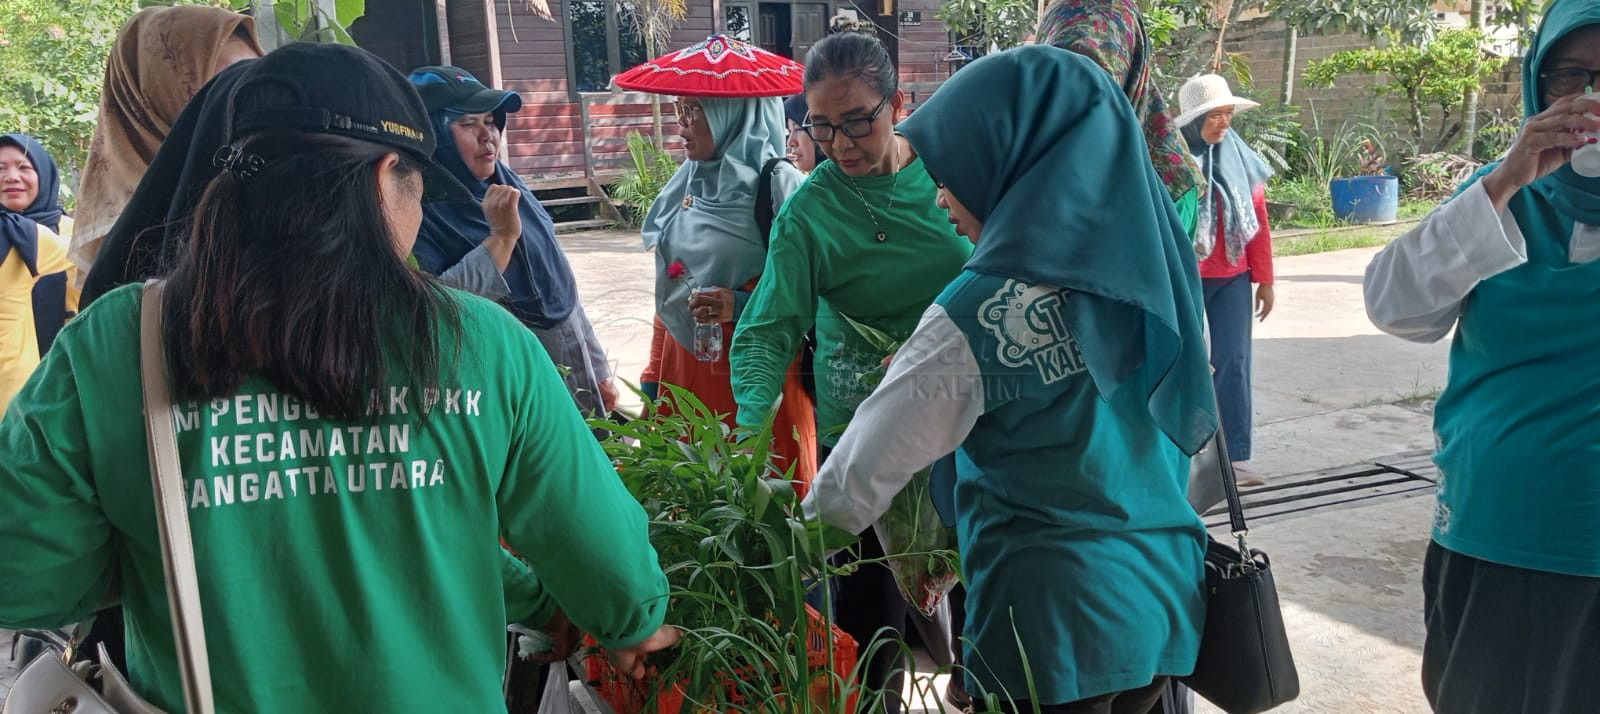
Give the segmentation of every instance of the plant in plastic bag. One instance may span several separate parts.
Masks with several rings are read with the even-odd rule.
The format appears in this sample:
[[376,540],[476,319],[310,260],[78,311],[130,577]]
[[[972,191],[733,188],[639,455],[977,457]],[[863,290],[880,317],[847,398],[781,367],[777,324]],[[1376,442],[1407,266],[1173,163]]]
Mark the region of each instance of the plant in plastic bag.
[[929,492],[931,467],[917,472],[906,486],[892,500],[888,509],[876,522],[874,529],[886,556],[886,565],[894,575],[897,587],[906,602],[928,616],[932,616],[943,598],[960,579],[955,530],[945,526],[937,513]]
[[[888,509],[875,524],[875,529],[900,593],[911,606],[931,617],[944,595],[959,581],[959,564],[955,553],[956,541],[954,530],[943,525],[929,492],[931,467],[919,471],[893,499]],[[863,339],[891,356],[903,345],[903,340],[897,340],[891,335],[841,314]],[[887,374],[887,365],[857,377],[875,388]]]

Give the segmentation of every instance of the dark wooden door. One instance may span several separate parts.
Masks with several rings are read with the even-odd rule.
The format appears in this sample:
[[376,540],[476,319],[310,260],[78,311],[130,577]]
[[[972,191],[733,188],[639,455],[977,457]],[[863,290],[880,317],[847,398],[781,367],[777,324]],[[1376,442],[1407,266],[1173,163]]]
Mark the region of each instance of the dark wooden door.
[[810,48],[825,35],[828,12],[828,5],[824,3],[796,3],[793,7],[793,28],[791,45],[793,58],[803,63]]

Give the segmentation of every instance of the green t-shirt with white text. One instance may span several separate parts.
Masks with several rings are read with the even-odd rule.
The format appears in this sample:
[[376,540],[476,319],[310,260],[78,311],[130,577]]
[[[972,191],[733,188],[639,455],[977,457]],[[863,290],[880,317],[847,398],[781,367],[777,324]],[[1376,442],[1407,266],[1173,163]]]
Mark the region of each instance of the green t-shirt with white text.
[[[174,406],[217,711],[501,711],[506,623],[544,624],[558,602],[571,620],[611,647],[635,644],[661,626],[667,586],[647,537],[645,513],[623,487],[536,338],[505,310],[485,300],[452,290],[461,309],[461,333],[442,332],[447,355],[438,386],[417,391],[400,375],[374,393],[371,420],[335,422],[261,377],[252,377],[231,397]],[[140,285],[112,291],[68,325],[0,423],[0,606],[0,627],[57,627],[82,619],[117,596],[126,608],[130,683],[153,703],[172,712],[181,707],[145,437],[138,357]],[[498,543],[502,536],[528,563],[508,557]]]

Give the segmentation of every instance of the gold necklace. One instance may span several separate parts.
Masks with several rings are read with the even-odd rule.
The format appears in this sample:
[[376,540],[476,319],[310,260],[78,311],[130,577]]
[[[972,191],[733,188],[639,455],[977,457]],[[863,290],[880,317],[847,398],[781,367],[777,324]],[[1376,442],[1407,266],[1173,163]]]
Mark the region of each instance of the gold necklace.
[[[849,174],[843,174],[864,206],[877,229],[875,238],[878,243],[886,242],[887,236],[871,204],[867,200],[859,186]],[[900,169],[899,160],[899,139],[894,137],[894,154],[892,168],[894,177],[891,183],[891,190],[889,200],[885,209],[886,213],[892,210],[894,203]]]

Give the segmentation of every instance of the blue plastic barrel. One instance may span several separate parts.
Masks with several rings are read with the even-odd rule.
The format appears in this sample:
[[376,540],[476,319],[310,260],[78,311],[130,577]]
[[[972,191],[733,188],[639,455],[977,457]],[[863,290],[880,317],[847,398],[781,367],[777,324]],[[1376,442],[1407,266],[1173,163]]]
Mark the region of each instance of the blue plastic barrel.
[[1353,223],[1383,223],[1396,221],[1399,196],[1397,176],[1379,175],[1335,179],[1330,182],[1330,189],[1333,211],[1337,219]]

